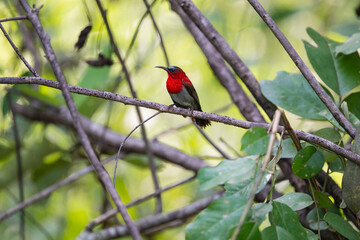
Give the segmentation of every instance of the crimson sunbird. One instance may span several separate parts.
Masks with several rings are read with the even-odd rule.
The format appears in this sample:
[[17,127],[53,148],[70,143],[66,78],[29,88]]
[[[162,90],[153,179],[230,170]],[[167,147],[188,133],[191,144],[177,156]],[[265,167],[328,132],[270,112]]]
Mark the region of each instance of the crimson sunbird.
[[[175,105],[179,107],[193,110],[202,111],[199,99],[196,91],[192,83],[182,69],[176,66],[165,67],[161,66],[156,66],[156,68],[160,68],[164,70],[168,73],[168,77],[166,83],[166,87]],[[195,118],[191,119],[196,122],[196,124],[202,128],[211,125],[210,120]]]

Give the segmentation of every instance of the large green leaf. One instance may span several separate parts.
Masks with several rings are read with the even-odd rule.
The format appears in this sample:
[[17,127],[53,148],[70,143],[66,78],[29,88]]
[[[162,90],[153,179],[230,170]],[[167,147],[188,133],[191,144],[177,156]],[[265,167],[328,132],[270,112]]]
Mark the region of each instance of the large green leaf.
[[347,221],[346,221],[340,216],[336,214],[329,212],[324,216],[324,219],[328,224],[342,235],[350,240],[360,240],[360,233],[356,232]]
[[218,166],[214,167],[205,167],[201,168],[197,176],[197,180],[199,181],[200,185],[200,190],[206,190],[218,185],[223,184],[230,180],[234,180],[230,183],[239,183],[251,178],[255,175],[255,160],[250,157],[243,157],[245,158],[240,158],[236,160],[225,160],[221,162]]
[[260,127],[252,127],[244,134],[241,140],[241,151],[242,151],[251,155],[261,155],[266,153],[269,142],[269,136],[267,132],[264,128]]
[[316,44],[316,46],[304,41],[305,48],[309,59],[316,72],[327,86],[328,86],[339,95],[343,96],[351,90],[360,84],[360,59],[358,53],[353,53],[348,55],[338,52],[338,54],[335,53],[335,48],[341,44],[323,37],[313,29],[309,28],[307,30],[308,34]]
[[360,92],[355,92],[346,97],[344,100],[347,104],[348,110],[353,114],[359,119],[360,119]]
[[295,157],[293,161],[292,168],[293,172],[298,176],[305,179],[311,178],[321,171],[322,168],[325,162],[324,156],[323,155],[321,151],[316,150],[316,148],[312,146],[308,146],[300,150]]
[[347,54],[345,55],[350,54],[356,52],[360,47],[360,33],[358,32],[356,33],[355,33],[342,44],[339,45],[335,48],[336,54],[340,53]]
[[[343,198],[348,207],[354,213],[359,216],[360,212],[360,166],[352,161],[347,160],[345,169],[342,180]],[[358,128],[356,134],[351,150],[355,153],[360,154],[360,128]]]
[[305,230],[299,221],[299,217],[298,216],[290,207],[285,204],[278,202],[274,201],[272,204],[273,205],[273,209],[271,213],[270,214],[269,219],[270,221],[272,226],[279,226],[283,228],[287,231],[292,234],[295,239],[301,240],[306,239],[307,234]]
[[262,238],[257,224],[253,222],[244,222],[239,233],[237,237],[237,240],[261,240]]
[[197,240],[220,239],[229,239],[233,231],[237,225],[243,212],[245,206],[247,202],[247,199],[242,197],[239,195],[231,195],[233,196],[228,196],[215,200],[208,208],[201,212],[193,222],[187,226],[186,231],[186,240]]
[[313,202],[311,196],[307,194],[303,193],[291,192],[293,193],[288,193],[274,200],[275,201],[285,204],[295,211],[300,210],[313,204]]
[[266,80],[260,81],[261,90],[266,98],[276,105],[288,111],[307,119],[323,120],[327,119],[318,113],[326,111],[326,107],[323,103],[318,97],[305,79],[302,74],[292,74],[285,72],[279,72],[276,77],[273,81]]
[[297,238],[295,238],[287,231],[283,228],[279,226],[270,226],[266,228],[261,232],[262,238],[262,240],[294,240]]
[[325,128],[318,130],[313,134],[320,137],[321,137],[330,141],[334,143],[339,143],[341,139],[341,137],[340,133],[333,128]]

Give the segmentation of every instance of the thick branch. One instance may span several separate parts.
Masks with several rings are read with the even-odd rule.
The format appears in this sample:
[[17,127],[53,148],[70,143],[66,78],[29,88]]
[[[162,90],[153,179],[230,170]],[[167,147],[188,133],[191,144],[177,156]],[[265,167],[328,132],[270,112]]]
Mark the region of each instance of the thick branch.
[[237,54],[211,24],[203,14],[199,10],[194,4],[191,0],[173,0],[178,3],[191,20],[195,23],[200,30],[207,38],[234,70],[236,74],[240,77],[252,94],[261,107],[264,109],[271,120],[276,109],[276,107],[264,97],[260,89],[260,85],[254,75]]
[[265,121],[258,109],[256,105],[251,101],[235,78],[231,71],[225,63],[221,55],[206,37],[192,21],[184,11],[180,7],[175,0],[170,0],[172,10],[176,12],[180,17],[187,28],[190,31],[198,45],[201,49],[205,55],[210,66],[217,78],[229,94],[232,100],[246,120],[256,122],[265,122]]
[[[137,227],[140,231],[144,231],[148,229],[153,227],[162,225],[175,220],[187,218],[196,214],[200,211],[207,207],[211,202],[220,197],[224,195],[224,193],[218,193],[214,195],[200,200],[198,201],[178,210],[171,212],[157,215],[149,216],[145,218],[139,220],[135,223]],[[91,232],[85,231],[80,234],[77,238],[77,240],[102,240],[116,238],[128,235],[128,230],[126,226],[115,226],[95,232]]]
[[[257,123],[240,120],[225,116],[209,113],[189,110],[181,108],[169,108],[168,106],[156,103],[138,99],[136,99],[108,92],[97,90],[78,87],[76,86],[68,85],[69,90],[74,93],[97,97],[114,101],[121,102],[124,104],[134,105],[169,113],[185,116],[206,119],[213,121],[248,129],[252,127],[259,126],[268,129],[271,125],[267,123]],[[293,129],[298,138],[305,141],[322,147],[340,155],[360,165],[360,155],[359,155],[337,145],[323,138],[301,131]],[[39,84],[55,88],[59,88],[59,84],[57,82],[42,78],[32,77],[0,77],[0,83],[11,84]],[[56,122],[58,116],[47,116]],[[38,116],[30,113],[29,118],[33,117],[37,120]],[[279,126],[279,133],[283,130],[283,126]],[[40,109],[39,114],[42,112]]]

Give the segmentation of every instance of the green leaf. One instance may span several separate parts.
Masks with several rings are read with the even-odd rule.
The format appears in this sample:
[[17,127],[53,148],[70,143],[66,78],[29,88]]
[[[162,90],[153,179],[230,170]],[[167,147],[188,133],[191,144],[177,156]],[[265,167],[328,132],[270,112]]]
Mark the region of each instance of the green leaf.
[[275,201],[285,204],[295,211],[300,210],[309,206],[314,203],[313,202],[311,196],[307,195],[309,194],[293,192],[292,193],[288,193],[274,200]]
[[216,186],[227,182],[232,179],[232,180],[236,179],[236,181],[231,183],[237,183],[249,179],[255,175],[255,160],[250,157],[243,157],[245,158],[240,158],[236,160],[225,160],[221,162],[215,167],[205,167],[201,168],[197,176],[197,180],[198,180],[200,184],[199,189],[202,190],[206,190]]
[[266,215],[271,211],[272,211],[272,205],[269,203],[256,203],[258,204],[254,204],[251,209],[252,215],[252,220],[260,224],[266,219]]
[[264,128],[260,127],[252,127],[245,133],[241,140],[241,151],[242,151],[251,155],[261,155],[266,153],[269,142],[269,137],[266,130]]
[[360,59],[358,54],[354,53],[349,55],[345,55],[341,53],[335,54],[335,48],[341,44],[325,38],[311,28],[307,28],[307,33],[318,46],[314,46],[304,40],[305,48],[309,59],[316,72],[327,86],[328,86],[339,95],[343,96],[351,90],[360,84],[360,76],[359,72],[360,68]]
[[270,214],[269,219],[271,223],[272,226],[279,226],[283,228],[290,233],[296,233],[292,236],[296,239],[301,240],[306,239],[307,234],[305,230],[299,221],[299,218],[297,214],[289,207],[285,204],[278,202],[275,201],[271,204],[273,205],[273,209],[271,213]]
[[330,141],[334,143],[339,143],[341,139],[341,136],[339,132],[332,128],[324,128],[315,132],[314,135],[321,137]]
[[287,231],[283,228],[279,226],[270,226],[266,228],[261,232],[262,240],[294,240],[297,238],[295,238]]
[[260,82],[261,90],[265,97],[273,103],[278,106],[284,109],[297,115],[307,119],[323,120],[327,119],[323,116],[319,115],[319,113],[326,110],[326,107],[323,103],[318,97],[305,79],[302,74],[292,74],[285,72],[279,72],[276,77],[273,81],[264,80]]
[[[287,138],[281,142],[282,150],[281,158],[294,158],[297,153],[297,150],[294,143],[293,142],[291,138]],[[303,147],[305,146],[305,143],[302,143]]]
[[342,44],[338,45],[335,49],[335,53],[337,54],[342,53],[346,55],[356,52],[360,47],[360,34],[359,32],[354,34],[349,38]]
[[319,208],[332,208],[333,206],[333,204],[329,197],[329,196],[324,193],[320,191],[315,191],[314,195],[315,197],[315,199]]
[[322,151],[317,151],[316,148],[312,146],[308,146],[300,150],[295,157],[293,161],[292,168],[293,172],[298,176],[305,179],[310,178],[314,176],[321,171],[322,168],[325,162],[324,155],[320,152]]
[[[320,227],[320,230],[324,230],[328,228],[328,227],[327,223],[323,220],[323,214],[321,210],[319,209],[317,215],[316,208],[314,208],[307,214],[306,219],[309,224],[309,227],[313,230],[317,231]],[[319,218],[321,219],[318,219],[318,215],[319,213]]]
[[[346,165],[343,176],[342,182],[342,186],[343,192],[342,191],[344,201],[351,210],[356,215],[360,213],[360,166],[352,161],[347,160]],[[355,153],[360,154],[360,129],[357,129],[355,137],[351,150]]]
[[328,162],[329,167],[332,172],[338,172],[343,173],[344,171],[344,165],[340,158],[336,158],[336,159],[330,162]]
[[359,119],[360,119],[360,103],[359,105],[360,99],[360,92],[354,92],[356,93],[352,93],[343,100],[346,102],[347,102],[347,104],[349,111],[353,114]]
[[[256,175],[256,178],[255,177],[254,175],[249,178],[246,178],[247,176],[244,177],[244,179],[236,179],[237,184],[231,183],[229,182],[234,182],[233,178],[227,183],[225,183],[226,195],[240,194],[241,196],[246,197],[248,198],[250,195],[254,186],[255,179],[257,178],[259,174],[259,171]],[[270,178],[270,173],[266,171],[266,172],[263,176],[260,182],[260,184],[256,192],[257,193],[263,189],[266,185]]]
[[247,199],[242,197],[239,195],[233,195],[220,198],[214,201],[208,208],[201,212],[193,222],[187,226],[186,231],[186,240],[197,240],[220,239],[226,239],[230,238],[233,231],[237,225],[243,212],[245,206],[247,202]]
[[360,233],[356,232],[347,221],[346,221],[340,216],[336,214],[329,212],[324,216],[324,219],[328,224],[342,235],[350,240],[360,240]]
[[239,233],[237,237],[237,240],[262,240],[261,235],[257,224],[253,222],[244,222]]

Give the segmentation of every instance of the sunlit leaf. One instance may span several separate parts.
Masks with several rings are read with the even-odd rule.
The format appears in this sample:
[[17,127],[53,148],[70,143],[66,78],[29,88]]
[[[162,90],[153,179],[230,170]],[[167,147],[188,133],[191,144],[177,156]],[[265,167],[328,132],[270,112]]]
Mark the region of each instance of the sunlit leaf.
[[313,202],[312,199],[310,195],[304,193],[292,192],[293,193],[288,193],[274,200],[275,201],[285,204],[295,211],[300,210],[309,206],[314,203]]

